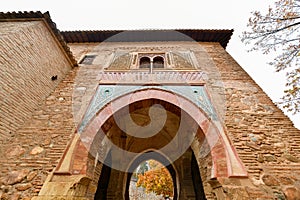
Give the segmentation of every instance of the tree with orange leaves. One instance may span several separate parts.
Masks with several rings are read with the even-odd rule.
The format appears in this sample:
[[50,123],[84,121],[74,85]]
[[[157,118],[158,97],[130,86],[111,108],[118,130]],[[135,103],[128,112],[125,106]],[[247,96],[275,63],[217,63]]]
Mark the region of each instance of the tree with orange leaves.
[[171,176],[167,168],[165,167],[160,163],[154,160],[149,160],[148,162],[150,170],[147,171],[143,174],[139,174],[138,177],[137,186],[140,187],[140,186],[144,187],[147,193],[152,192],[156,193],[157,195],[161,195],[164,197],[173,197],[173,181]]

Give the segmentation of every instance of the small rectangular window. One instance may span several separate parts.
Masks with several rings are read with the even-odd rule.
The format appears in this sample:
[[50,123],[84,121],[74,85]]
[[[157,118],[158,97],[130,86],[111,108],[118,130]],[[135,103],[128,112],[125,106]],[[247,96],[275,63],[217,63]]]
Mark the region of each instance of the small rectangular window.
[[81,61],[79,64],[92,65],[93,62],[96,56],[97,55],[85,55],[85,56]]

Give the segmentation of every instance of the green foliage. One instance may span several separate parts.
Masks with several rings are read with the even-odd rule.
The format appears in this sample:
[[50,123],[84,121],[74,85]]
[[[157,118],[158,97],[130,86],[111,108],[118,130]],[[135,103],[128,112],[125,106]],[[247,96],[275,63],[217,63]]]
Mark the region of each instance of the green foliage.
[[147,171],[149,170],[149,168],[147,162],[144,162],[140,164],[138,169],[138,173],[143,174]]
[[260,50],[265,54],[276,51],[277,55],[272,62],[268,63],[273,66],[274,66],[277,72],[282,71],[286,72],[286,85],[287,89],[283,92],[286,94],[282,97],[282,102],[278,103],[280,104],[289,111],[296,113],[300,111],[300,69],[299,65],[300,51],[300,0],[277,0],[273,7],[269,7],[268,11],[264,15],[259,11],[252,12],[253,16],[249,19],[248,26],[252,30],[243,32],[242,41],[247,44],[253,43],[253,48],[250,50]]

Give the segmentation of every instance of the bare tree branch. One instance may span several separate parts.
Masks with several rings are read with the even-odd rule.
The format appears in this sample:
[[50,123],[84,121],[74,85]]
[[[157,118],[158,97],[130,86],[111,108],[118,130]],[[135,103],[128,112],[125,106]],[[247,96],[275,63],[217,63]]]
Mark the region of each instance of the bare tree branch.
[[289,111],[296,113],[300,111],[300,71],[299,67],[300,63],[300,0],[277,0],[271,8],[270,6],[267,13],[262,15],[260,11],[251,12],[253,16],[249,18],[248,27],[252,30],[243,32],[241,40],[245,43],[254,45],[250,50],[260,50],[265,54],[279,50],[279,54],[269,64],[273,66],[278,71],[286,71],[286,86],[287,88],[280,104]]

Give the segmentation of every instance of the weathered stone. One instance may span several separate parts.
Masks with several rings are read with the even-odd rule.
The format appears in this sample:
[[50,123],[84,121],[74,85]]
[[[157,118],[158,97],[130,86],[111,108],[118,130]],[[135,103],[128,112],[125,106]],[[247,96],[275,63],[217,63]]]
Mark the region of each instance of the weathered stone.
[[290,178],[286,176],[280,176],[279,179],[280,183],[284,185],[293,185],[294,184],[294,180],[293,180]]
[[34,176],[35,178],[38,173],[37,171],[31,171],[27,176],[26,178],[28,182],[29,181],[33,180]]
[[48,97],[47,100],[48,101],[50,101],[53,100],[51,101],[55,100],[56,97],[52,95]]
[[9,199],[9,195],[6,193],[2,193],[0,197],[1,197],[1,200],[3,199],[4,200],[8,200]]
[[253,142],[246,142],[246,145],[251,148],[257,150],[261,149],[260,148],[260,146]]
[[31,155],[35,155],[39,154],[45,150],[41,147],[39,146],[38,146],[34,148],[33,148],[30,153]]
[[296,157],[290,154],[287,153],[283,155],[283,157],[292,162],[298,163],[299,161],[300,160]]
[[51,137],[53,139],[59,136],[59,134],[52,134]]
[[230,199],[248,200],[249,198],[249,196],[245,188],[243,187],[239,187],[233,186],[235,187],[230,186],[226,186],[225,188],[224,186],[224,190],[227,195],[229,198]]
[[10,200],[19,200],[20,196],[20,194],[16,193],[14,193],[11,197],[10,195]]
[[7,150],[6,152],[6,156],[9,158],[15,158],[20,156],[24,154],[25,153],[25,149],[18,145],[18,146],[13,147]]
[[262,154],[258,154],[257,158],[258,162],[263,163],[264,162],[264,158]]
[[18,184],[16,185],[16,189],[20,191],[24,191],[32,187],[32,184],[30,183],[24,183],[22,184]]
[[28,175],[29,171],[28,169],[22,169],[24,170],[17,171],[13,171],[8,173],[7,177],[6,184],[11,185],[18,183],[19,183]]
[[234,118],[234,122],[237,123],[238,123],[242,120],[238,118]]
[[0,177],[0,186],[3,186],[6,182],[7,180],[6,179],[8,178],[4,177]]
[[30,197],[22,197],[22,200],[32,200],[32,198]]
[[1,185],[1,189],[0,187],[1,190],[0,191],[3,191],[5,193],[9,192],[9,190],[10,192],[13,186],[9,185]]
[[285,146],[285,144],[281,142],[277,142],[279,143],[274,143],[274,147],[280,148],[284,148]]
[[272,162],[276,161],[276,157],[274,155],[268,154],[263,156],[266,161],[268,162]]
[[300,193],[299,189],[298,189],[294,186],[288,186],[290,187],[285,187],[283,190],[283,191],[285,195],[287,200],[299,200],[300,198]]
[[261,185],[264,184],[261,179],[257,179],[253,177],[252,179],[251,177],[251,182],[254,184],[252,185],[259,186]]
[[261,145],[260,149],[263,150],[271,150],[274,148],[272,146],[268,145]]
[[51,139],[50,138],[46,138],[43,142],[42,144],[45,146],[49,145],[51,143]]
[[280,184],[276,178],[274,176],[270,175],[263,175],[262,177],[262,181],[266,184],[264,185],[271,186],[279,186]]
[[[249,186],[245,187],[245,188],[250,198],[248,199],[255,200],[253,199],[258,200],[264,200],[268,199],[269,200],[273,200],[274,198],[274,196],[266,193],[261,190],[262,186],[256,187]],[[235,198],[238,199],[240,198]]]

